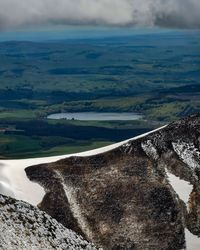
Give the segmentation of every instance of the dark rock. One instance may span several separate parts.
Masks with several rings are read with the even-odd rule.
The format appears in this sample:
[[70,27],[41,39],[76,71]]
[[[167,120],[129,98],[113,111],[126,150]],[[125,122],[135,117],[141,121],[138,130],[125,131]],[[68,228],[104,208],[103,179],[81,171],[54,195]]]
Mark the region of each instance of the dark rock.
[[[200,236],[200,189],[199,185],[200,169],[200,116],[193,116],[173,123],[162,129],[112,150],[101,154],[87,157],[72,157],[53,163],[30,167],[26,169],[27,176],[33,181],[40,183],[47,191],[40,208],[48,213],[64,225],[81,234],[91,241],[105,249],[122,249],[175,250],[185,248],[185,225],[194,234]],[[166,171],[168,171],[193,185],[195,190],[191,194],[189,211],[187,211],[186,206],[173,189],[169,182]]]

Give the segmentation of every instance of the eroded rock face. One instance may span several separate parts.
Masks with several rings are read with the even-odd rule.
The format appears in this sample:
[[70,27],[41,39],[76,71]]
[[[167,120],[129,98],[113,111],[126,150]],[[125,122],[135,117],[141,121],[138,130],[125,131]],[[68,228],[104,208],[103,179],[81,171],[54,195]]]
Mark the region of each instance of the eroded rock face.
[[[72,157],[53,163],[29,167],[25,170],[30,180],[40,183],[46,189],[46,194],[39,207],[66,226],[81,234],[89,240],[106,249],[157,249],[183,249],[185,245],[185,236],[184,232],[185,226],[194,234],[200,236],[200,189],[199,185],[200,171],[200,116],[194,116],[171,124],[165,128],[141,138],[130,142],[120,147],[98,155],[87,157]],[[173,189],[167,177],[166,170],[191,184],[195,187],[191,195],[189,209],[186,208],[186,204],[181,200]]]
[[12,249],[28,250],[32,249],[39,250],[37,249],[43,250],[60,249],[58,250],[75,249],[79,250],[81,249],[96,250],[97,248],[93,245],[89,243],[72,231],[67,229],[62,225],[45,213],[34,207],[24,202],[15,200],[10,198],[0,195],[0,250],[14,250]]

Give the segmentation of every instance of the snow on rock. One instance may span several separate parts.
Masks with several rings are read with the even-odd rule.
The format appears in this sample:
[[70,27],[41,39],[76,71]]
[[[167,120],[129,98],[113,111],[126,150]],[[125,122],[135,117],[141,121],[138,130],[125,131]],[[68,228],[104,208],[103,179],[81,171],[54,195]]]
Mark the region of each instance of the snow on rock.
[[[166,171],[168,178],[169,181],[174,190],[177,194],[181,200],[183,200],[187,207],[188,209],[188,203],[189,197],[192,191],[193,187],[191,184],[185,181]],[[194,235],[187,229],[185,229],[186,248],[188,250],[199,250],[200,248],[200,239],[198,236]]]
[[169,182],[181,200],[183,200],[187,207],[189,199],[189,198],[193,188],[193,184],[192,186],[189,182],[182,180],[174,175],[170,173],[166,170],[166,171],[168,178]]
[[173,141],[172,145],[174,150],[183,162],[190,168],[192,168],[192,170],[196,170],[194,169],[199,168],[199,161],[200,153],[193,143],[180,142],[174,143]]
[[146,141],[141,144],[142,148],[147,155],[148,156],[154,159],[155,160],[156,160],[160,157],[159,156],[157,152],[157,150],[154,146],[151,140],[148,140]]
[[187,228],[185,231],[186,245],[186,249],[189,250],[199,250],[200,248],[200,239],[199,237],[194,235],[191,233],[190,232]]
[[86,233],[86,235],[90,236],[90,240],[92,237],[92,233],[85,217],[83,214],[79,205],[76,198],[76,192],[73,187],[72,187],[68,184],[67,186],[62,175],[57,171],[55,171],[57,175],[57,176],[61,181],[63,188],[64,191],[69,202],[72,214],[73,214],[74,218],[76,218],[82,231]]

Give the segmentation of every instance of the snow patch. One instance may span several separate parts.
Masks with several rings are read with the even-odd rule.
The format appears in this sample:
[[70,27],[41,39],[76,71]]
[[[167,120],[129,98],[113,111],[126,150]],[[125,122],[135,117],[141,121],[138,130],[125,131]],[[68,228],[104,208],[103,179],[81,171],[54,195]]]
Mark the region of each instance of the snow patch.
[[153,158],[155,160],[156,160],[160,157],[159,156],[157,152],[157,150],[154,146],[151,140],[147,140],[147,141],[142,143],[141,146],[144,151],[148,157]]
[[7,182],[3,181],[0,181],[0,193],[4,195],[11,196],[15,197],[14,196],[14,189],[13,191],[11,187]]
[[168,178],[169,182],[181,200],[183,200],[187,207],[188,209],[188,203],[190,195],[193,189],[193,184],[192,186],[189,182],[182,180],[174,175],[170,173],[166,170],[166,171]]
[[179,143],[172,143],[174,151],[176,152],[179,157],[187,166],[193,170],[200,167],[199,161],[200,157],[200,153],[193,143],[177,142]]
[[[193,188],[193,186],[189,183],[186,181],[184,181],[174,175],[170,173],[166,170],[167,175],[170,183],[173,188],[179,197],[180,199],[184,201],[188,210],[188,201]],[[194,235],[187,229],[185,229],[186,248],[188,250],[199,250],[200,248],[200,239],[199,237]]]
[[199,237],[194,235],[187,229],[185,229],[186,246],[186,249],[189,250],[199,250],[200,248],[200,239]]
[[86,220],[83,214],[82,213],[77,201],[76,196],[77,196],[76,191],[76,190],[69,185],[66,185],[66,184],[63,177],[62,176],[58,171],[55,171],[55,172],[60,179],[63,187],[63,189],[67,198],[72,212],[75,219],[76,218],[77,220],[79,225],[83,232],[86,232],[87,236],[89,236],[91,240],[92,238],[92,233],[89,228],[90,228],[89,225]]

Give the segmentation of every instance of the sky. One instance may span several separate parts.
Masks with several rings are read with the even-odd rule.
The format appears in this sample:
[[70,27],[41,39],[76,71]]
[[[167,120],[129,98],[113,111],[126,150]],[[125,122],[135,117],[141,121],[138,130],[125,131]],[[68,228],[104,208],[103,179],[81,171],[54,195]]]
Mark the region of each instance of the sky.
[[200,0],[0,0],[0,31],[11,30],[21,28],[39,27],[47,25],[75,25],[82,26],[86,25],[99,26],[116,26],[120,27],[129,26],[133,27],[137,26],[154,27],[154,26],[171,28],[200,29]]

